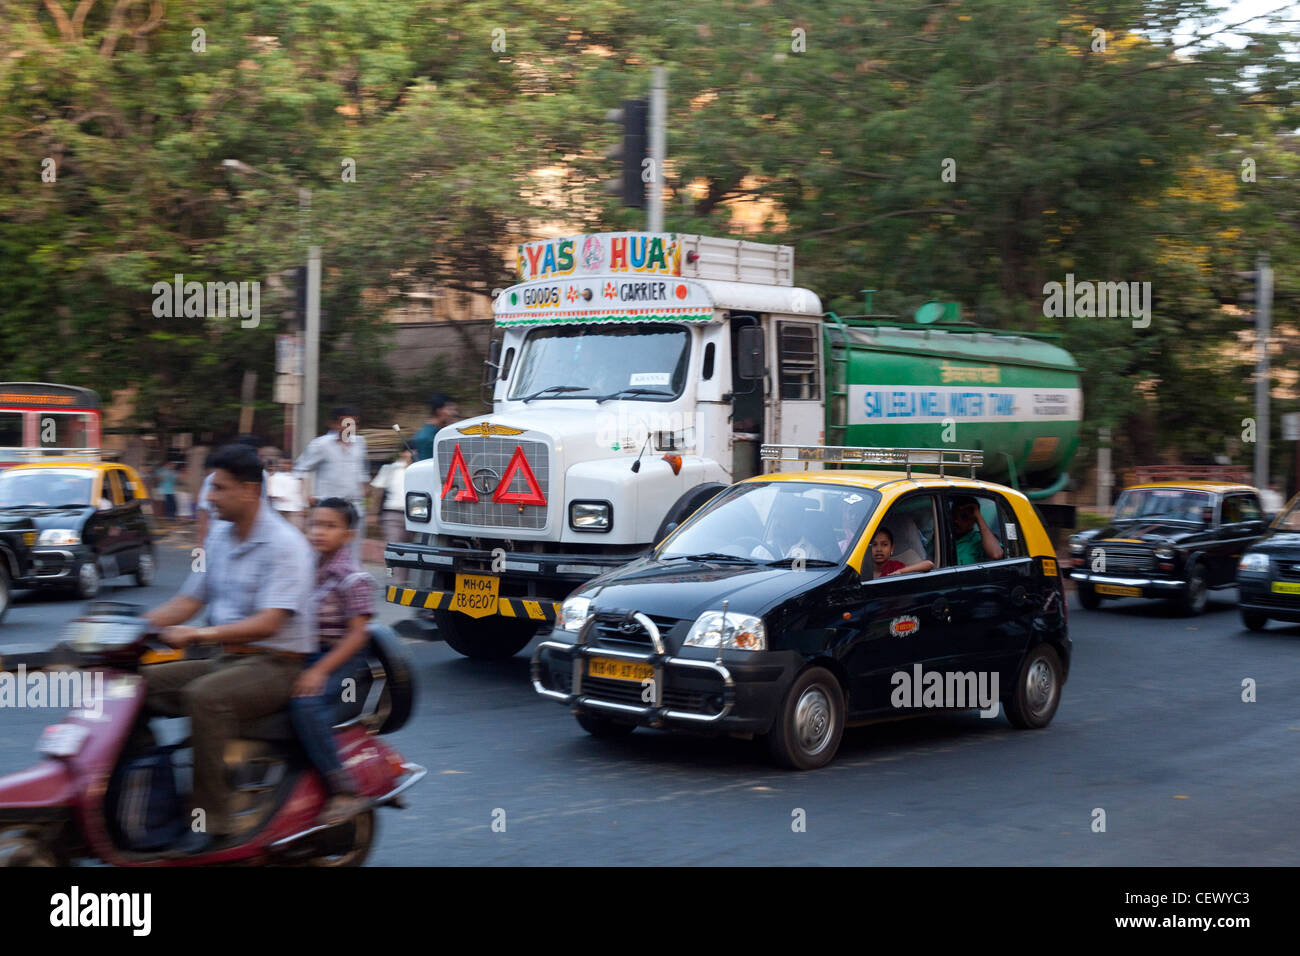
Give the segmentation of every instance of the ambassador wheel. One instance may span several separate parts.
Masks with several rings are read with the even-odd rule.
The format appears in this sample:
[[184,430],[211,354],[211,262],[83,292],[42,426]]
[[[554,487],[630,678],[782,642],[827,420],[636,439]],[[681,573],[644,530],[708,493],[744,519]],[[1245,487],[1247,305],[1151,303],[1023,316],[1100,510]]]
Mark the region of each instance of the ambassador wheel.
[[1204,612],[1208,603],[1208,588],[1205,577],[1205,567],[1198,562],[1189,569],[1186,589],[1178,601],[1179,608],[1186,616],[1197,616]]
[[1100,607],[1102,600],[1091,584],[1081,583],[1077,587],[1077,591],[1080,604],[1084,609],[1091,610],[1096,610]]
[[[1255,632],[1259,632],[1266,629],[1269,618],[1264,614],[1252,611],[1242,611],[1241,616],[1244,626],[1249,630]],[[0,617],[2,617],[2,611],[0,611]]]

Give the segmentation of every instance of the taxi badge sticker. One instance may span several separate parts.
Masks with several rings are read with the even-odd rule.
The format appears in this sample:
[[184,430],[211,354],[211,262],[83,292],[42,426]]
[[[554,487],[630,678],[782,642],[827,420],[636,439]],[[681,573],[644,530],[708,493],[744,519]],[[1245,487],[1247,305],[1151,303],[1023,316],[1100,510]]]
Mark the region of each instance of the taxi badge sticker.
[[893,619],[890,624],[890,632],[892,636],[899,637],[909,636],[919,630],[919,620],[916,616],[907,615]]
[[1042,562],[1043,566],[1043,574],[1046,576],[1058,576],[1057,568],[1057,564],[1055,560],[1050,558],[1044,558]]

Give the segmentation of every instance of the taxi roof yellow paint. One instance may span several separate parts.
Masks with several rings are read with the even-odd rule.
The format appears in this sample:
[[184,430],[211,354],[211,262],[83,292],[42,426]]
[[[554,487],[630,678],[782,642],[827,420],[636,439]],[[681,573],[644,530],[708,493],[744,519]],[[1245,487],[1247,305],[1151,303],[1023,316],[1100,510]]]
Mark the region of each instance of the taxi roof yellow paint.
[[1240,483],[1190,480],[1182,481],[1149,482],[1129,486],[1123,490],[1170,489],[1181,489],[1214,493],[1225,493],[1231,491],[1249,491],[1258,493],[1254,487]]

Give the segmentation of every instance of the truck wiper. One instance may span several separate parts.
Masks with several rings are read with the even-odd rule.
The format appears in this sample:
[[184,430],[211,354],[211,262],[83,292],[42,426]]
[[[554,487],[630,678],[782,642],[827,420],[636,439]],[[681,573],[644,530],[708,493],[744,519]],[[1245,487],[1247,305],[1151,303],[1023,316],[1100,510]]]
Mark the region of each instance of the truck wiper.
[[548,393],[563,393],[590,390],[585,386],[577,386],[562,385],[558,386],[549,386],[524,397],[522,401],[526,403]]
[[659,389],[640,387],[629,387],[617,391],[597,398],[595,401],[599,404],[622,395],[641,395],[645,394],[658,395],[672,397],[672,392]]

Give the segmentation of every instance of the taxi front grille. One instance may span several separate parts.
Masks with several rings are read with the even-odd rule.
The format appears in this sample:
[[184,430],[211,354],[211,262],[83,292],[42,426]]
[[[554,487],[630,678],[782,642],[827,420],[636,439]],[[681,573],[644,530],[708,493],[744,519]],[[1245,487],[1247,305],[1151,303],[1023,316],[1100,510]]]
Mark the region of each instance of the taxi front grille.
[[1277,563],[1277,567],[1280,577],[1292,580],[1300,579],[1300,562],[1292,561],[1283,561]]
[[[598,618],[593,628],[593,638],[595,643],[602,646],[647,649],[653,648],[649,633],[638,623],[632,621],[632,626],[625,628],[621,619],[603,620]],[[651,615],[647,615],[656,626],[661,638],[680,623],[680,619]]]
[[[526,530],[541,530],[545,528],[548,510],[546,506],[495,502],[491,500],[497,485],[505,476],[517,448],[522,450],[543,497],[549,502],[551,498],[549,451],[545,443],[490,436],[461,436],[437,442],[436,458],[441,491],[450,473],[455,449],[458,443],[479,501],[455,501],[455,492],[449,492],[440,502],[440,518],[445,523],[487,528]],[[530,491],[525,477],[518,470],[512,477],[509,490],[526,493]],[[459,488],[463,478],[458,474],[455,485]]]
[[[1139,547],[1111,545],[1100,545],[1092,551],[1093,557],[1089,565],[1101,573],[1148,571],[1154,568],[1154,554],[1151,550]],[[1104,555],[1104,570],[1095,557],[1099,551]]]
[[[717,681],[717,690],[711,692],[707,689],[688,689],[670,685],[665,687],[663,693],[663,707],[694,713],[712,713],[721,710],[723,690],[721,681]],[[643,700],[643,689],[640,682],[626,681],[586,676],[582,679],[582,695],[607,701],[635,706],[646,706],[647,701]]]

